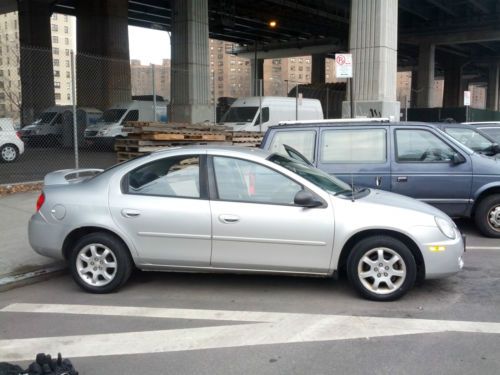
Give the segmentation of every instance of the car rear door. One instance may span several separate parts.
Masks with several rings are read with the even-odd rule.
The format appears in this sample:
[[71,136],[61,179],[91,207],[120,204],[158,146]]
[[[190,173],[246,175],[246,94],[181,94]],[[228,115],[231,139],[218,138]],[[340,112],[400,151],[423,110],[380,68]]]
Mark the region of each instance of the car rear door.
[[275,170],[258,163],[226,156],[214,156],[208,160],[213,181],[210,185],[211,191],[216,193],[211,201],[213,239],[211,265],[216,268],[225,268],[247,270],[275,271],[319,273],[328,273],[334,238],[334,218],[327,194],[323,192],[324,207],[306,208],[293,205],[295,194],[303,188],[300,184]]
[[[391,188],[393,192],[413,197],[433,205],[444,211],[451,216],[463,216],[470,203],[470,199],[472,179],[472,163],[469,156],[436,131],[427,127],[412,127],[408,125],[394,126],[392,130],[394,145],[393,155]],[[463,157],[463,162],[457,164],[452,161],[455,153]]]
[[371,187],[390,191],[390,161],[388,155],[389,143],[388,126],[351,126],[340,126],[322,127],[320,131],[317,166],[320,169],[341,179],[350,185],[365,187]]

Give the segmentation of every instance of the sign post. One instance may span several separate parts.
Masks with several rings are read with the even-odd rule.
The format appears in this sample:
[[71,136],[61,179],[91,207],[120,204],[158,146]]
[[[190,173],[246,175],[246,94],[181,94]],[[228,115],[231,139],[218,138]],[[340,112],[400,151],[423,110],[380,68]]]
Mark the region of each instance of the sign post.
[[464,105],[466,109],[466,122],[470,121],[469,120],[469,107],[471,104],[471,92],[469,91],[464,91]]
[[354,91],[353,82],[353,75],[352,58],[352,54],[335,54],[335,58],[336,78],[346,78],[349,80],[350,98],[350,108],[351,118],[354,118],[354,110],[353,89]]

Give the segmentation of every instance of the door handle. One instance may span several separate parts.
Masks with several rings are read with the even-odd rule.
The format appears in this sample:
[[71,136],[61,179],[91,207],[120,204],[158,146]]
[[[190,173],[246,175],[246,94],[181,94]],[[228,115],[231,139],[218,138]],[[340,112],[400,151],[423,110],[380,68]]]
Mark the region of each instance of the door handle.
[[223,214],[219,216],[219,220],[223,223],[229,224],[236,223],[240,221],[240,217],[234,215]]
[[381,184],[382,178],[381,176],[377,176],[375,179],[375,183],[378,188]]
[[397,182],[406,182],[408,181],[408,177],[406,176],[398,176],[397,178]]
[[140,211],[132,209],[122,209],[121,213],[122,215],[123,216],[127,218],[132,218],[140,216]]

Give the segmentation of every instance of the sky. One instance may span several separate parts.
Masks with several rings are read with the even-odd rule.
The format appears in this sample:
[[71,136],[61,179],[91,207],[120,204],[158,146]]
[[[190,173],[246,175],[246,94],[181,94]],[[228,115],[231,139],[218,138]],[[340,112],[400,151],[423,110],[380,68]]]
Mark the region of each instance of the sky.
[[130,59],[139,59],[144,66],[152,63],[160,65],[162,63],[162,59],[170,59],[170,38],[167,32],[163,31],[129,26],[129,41]]

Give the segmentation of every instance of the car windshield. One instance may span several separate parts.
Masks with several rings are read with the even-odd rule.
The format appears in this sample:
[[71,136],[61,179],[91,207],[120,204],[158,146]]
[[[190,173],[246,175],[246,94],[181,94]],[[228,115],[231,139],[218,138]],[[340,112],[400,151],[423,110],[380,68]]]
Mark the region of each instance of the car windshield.
[[303,163],[278,154],[273,154],[267,158],[268,160],[289,170],[295,173],[321,188],[331,193],[336,194],[336,193],[349,194],[353,192],[350,186],[344,182],[316,168],[307,165]]
[[112,123],[118,122],[126,112],[126,109],[108,109],[103,113],[102,117],[99,122]]
[[499,127],[489,127],[479,128],[481,131],[487,134],[492,138],[496,140],[497,143],[500,143],[500,124]]
[[253,121],[258,110],[258,107],[231,107],[228,112],[225,113],[220,122],[243,122],[248,123]]
[[471,149],[477,152],[487,152],[491,151],[492,147],[494,146],[494,142],[491,141],[478,132],[474,129],[458,128],[450,127],[445,129],[445,132],[457,140]]
[[35,125],[42,124],[50,124],[51,122],[57,114],[56,112],[44,112],[39,116],[41,117],[34,122]]

